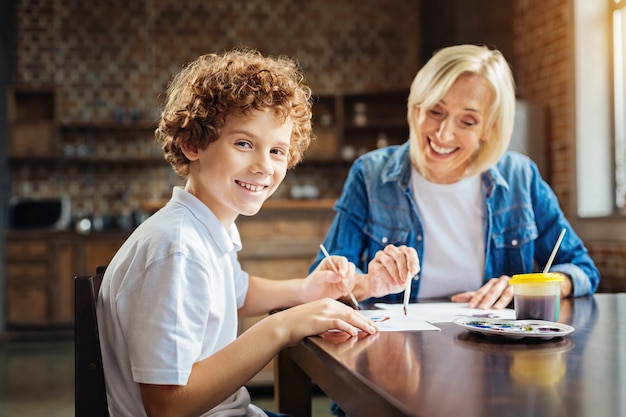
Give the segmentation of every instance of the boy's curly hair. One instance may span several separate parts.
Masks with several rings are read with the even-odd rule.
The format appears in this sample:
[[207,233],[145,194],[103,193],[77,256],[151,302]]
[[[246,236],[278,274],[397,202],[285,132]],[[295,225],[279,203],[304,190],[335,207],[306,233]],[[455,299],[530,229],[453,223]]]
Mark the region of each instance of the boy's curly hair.
[[292,168],[301,160],[313,137],[311,124],[312,110],[311,90],[304,82],[304,75],[295,61],[286,57],[265,57],[255,50],[236,50],[221,53],[201,55],[175,75],[168,86],[166,99],[158,127],[155,132],[155,140],[161,145],[165,159],[182,178],[188,175],[190,162],[182,152],[181,143],[185,141],[192,143],[200,149],[204,149],[217,138],[228,114],[250,114],[255,110],[271,110],[283,120],[289,118],[294,122],[288,158],[288,168]]

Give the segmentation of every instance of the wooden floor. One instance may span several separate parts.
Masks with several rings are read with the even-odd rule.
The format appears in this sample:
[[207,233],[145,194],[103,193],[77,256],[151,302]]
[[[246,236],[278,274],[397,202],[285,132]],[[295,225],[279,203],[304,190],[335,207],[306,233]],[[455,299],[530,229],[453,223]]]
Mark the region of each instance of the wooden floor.
[[[74,417],[74,371],[73,340],[67,335],[63,337],[9,338],[3,337],[0,341],[0,417]],[[256,387],[250,389],[253,402],[260,407],[269,411],[275,411],[271,387],[261,388]],[[322,394],[314,395],[313,408],[313,417],[330,417],[330,400]]]

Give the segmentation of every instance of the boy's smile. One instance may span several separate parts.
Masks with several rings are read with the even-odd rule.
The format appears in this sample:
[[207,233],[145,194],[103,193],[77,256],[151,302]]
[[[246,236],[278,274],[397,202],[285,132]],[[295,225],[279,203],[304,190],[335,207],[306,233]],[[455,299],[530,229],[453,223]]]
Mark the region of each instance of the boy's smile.
[[284,123],[270,111],[255,110],[250,116],[229,114],[217,140],[204,149],[186,149],[185,154],[191,163],[186,189],[205,203],[226,227],[235,221],[238,214],[253,215],[259,211],[264,201],[272,195],[284,178],[287,170],[290,141],[293,123],[288,118]]

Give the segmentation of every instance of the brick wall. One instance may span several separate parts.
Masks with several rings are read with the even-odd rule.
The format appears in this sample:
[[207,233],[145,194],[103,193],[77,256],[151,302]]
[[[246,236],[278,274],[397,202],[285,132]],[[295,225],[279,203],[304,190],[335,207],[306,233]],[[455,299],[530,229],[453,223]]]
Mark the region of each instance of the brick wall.
[[[572,197],[575,193],[574,152],[575,139],[572,135],[575,118],[571,104],[574,100],[574,59],[573,0],[514,0],[515,67],[514,71],[520,97],[545,105],[548,113],[549,165],[549,181],[553,188],[566,215],[571,218],[576,215]],[[588,240],[584,242],[601,273],[600,291],[626,291],[626,244],[621,243]]]
[[537,102],[546,107],[548,114],[549,164],[549,180],[567,216],[574,215],[574,210],[571,206],[571,197],[575,184],[571,183],[574,176],[572,171],[573,145],[574,138],[570,136],[570,127],[573,121],[569,103],[574,99],[571,89],[573,85],[573,71],[568,70],[573,66],[574,59],[571,55],[573,40],[571,0],[517,0],[514,6],[515,61],[516,65],[514,69],[520,98]]

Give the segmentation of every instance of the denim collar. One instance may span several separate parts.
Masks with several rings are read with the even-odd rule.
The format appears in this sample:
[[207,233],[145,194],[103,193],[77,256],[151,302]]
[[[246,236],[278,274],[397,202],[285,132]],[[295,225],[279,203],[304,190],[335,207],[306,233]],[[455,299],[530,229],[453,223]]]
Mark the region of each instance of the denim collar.
[[[410,184],[411,166],[409,151],[410,147],[410,140],[407,141],[395,149],[392,153],[382,170],[381,179],[383,183],[397,181],[400,188],[406,192],[409,188]],[[497,163],[481,175],[483,187],[487,192],[487,197],[491,196],[497,186],[501,186],[508,190],[510,187],[501,172]]]

